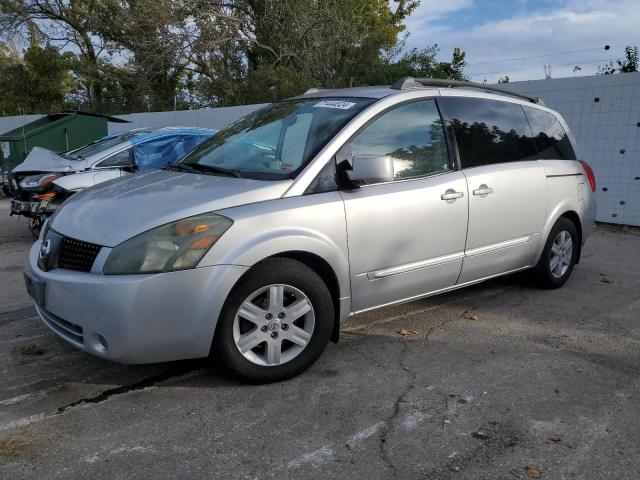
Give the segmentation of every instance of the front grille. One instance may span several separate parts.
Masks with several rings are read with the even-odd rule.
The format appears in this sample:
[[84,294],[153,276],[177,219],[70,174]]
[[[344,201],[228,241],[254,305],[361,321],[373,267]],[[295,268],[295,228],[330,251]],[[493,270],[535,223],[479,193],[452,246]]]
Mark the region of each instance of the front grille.
[[101,246],[67,237],[63,237],[58,256],[57,267],[64,269],[86,272],[90,272],[94,262],[101,248]]
[[53,330],[61,336],[70,341],[80,346],[84,345],[83,331],[82,327],[59,317],[46,310],[37,307],[43,321]]

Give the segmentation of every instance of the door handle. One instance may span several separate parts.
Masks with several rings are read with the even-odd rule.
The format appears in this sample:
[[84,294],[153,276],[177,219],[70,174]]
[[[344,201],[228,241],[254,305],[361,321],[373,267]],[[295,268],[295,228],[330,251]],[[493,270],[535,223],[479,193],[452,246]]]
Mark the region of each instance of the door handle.
[[493,193],[493,189],[489,187],[485,184],[481,184],[478,189],[473,190],[473,194],[478,196],[485,197],[490,194]]
[[441,199],[448,202],[449,203],[453,203],[455,200],[464,196],[464,192],[458,192],[452,189],[447,189],[445,193],[441,195]]

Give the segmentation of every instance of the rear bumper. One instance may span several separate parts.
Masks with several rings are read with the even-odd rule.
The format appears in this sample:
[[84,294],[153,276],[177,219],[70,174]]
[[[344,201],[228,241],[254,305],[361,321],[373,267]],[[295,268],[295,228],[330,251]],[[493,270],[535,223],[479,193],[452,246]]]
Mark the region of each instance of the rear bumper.
[[88,353],[117,362],[134,364],[160,362],[208,356],[219,313],[231,289],[248,267],[228,265],[206,267],[162,274],[142,275],[118,275],[110,276],[59,269],[43,272],[37,265],[37,256],[40,246],[39,241],[31,248],[28,273],[44,283],[44,307],[36,307],[41,320],[60,337],[72,345]]

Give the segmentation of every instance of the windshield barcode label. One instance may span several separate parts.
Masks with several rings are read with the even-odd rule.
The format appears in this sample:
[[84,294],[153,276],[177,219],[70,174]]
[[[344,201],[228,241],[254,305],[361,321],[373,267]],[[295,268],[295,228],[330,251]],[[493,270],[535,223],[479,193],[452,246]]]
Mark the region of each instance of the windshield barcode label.
[[356,103],[346,101],[334,100],[325,100],[317,103],[312,107],[317,108],[325,108],[342,109],[344,110],[352,108]]

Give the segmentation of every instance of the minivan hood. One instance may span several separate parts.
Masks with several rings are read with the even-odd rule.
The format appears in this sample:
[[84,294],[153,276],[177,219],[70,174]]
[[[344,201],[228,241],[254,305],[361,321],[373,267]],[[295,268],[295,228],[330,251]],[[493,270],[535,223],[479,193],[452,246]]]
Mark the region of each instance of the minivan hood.
[[86,168],[86,161],[82,160],[71,160],[63,157],[50,150],[39,147],[34,147],[22,163],[16,166],[12,171],[16,173],[25,172],[64,172],[79,171]]
[[63,235],[104,246],[113,247],[134,236],[161,225],[191,216],[241,205],[280,198],[292,184],[293,180],[277,181],[265,181],[235,178],[223,176],[157,170],[124,177],[106,182],[76,194],[69,198],[51,219],[51,227]]

